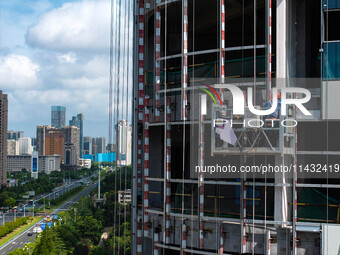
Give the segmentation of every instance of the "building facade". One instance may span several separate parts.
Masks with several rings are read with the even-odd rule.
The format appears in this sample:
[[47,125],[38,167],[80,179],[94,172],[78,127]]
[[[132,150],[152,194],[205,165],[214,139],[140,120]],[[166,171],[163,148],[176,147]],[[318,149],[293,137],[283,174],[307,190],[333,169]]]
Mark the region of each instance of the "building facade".
[[8,141],[7,139],[7,154],[10,155],[19,155],[19,141],[17,141],[13,139],[9,139]]
[[[32,170],[32,165],[33,167],[32,160],[33,160],[32,155],[19,155],[15,156],[11,155],[7,155],[7,171],[10,172],[20,171],[25,170],[29,172],[33,171]],[[37,166],[38,173],[40,172],[44,172],[48,174],[52,171],[60,171],[61,159],[60,155],[49,155],[43,156],[39,155],[38,157]]]
[[36,148],[36,138],[35,137],[31,137],[31,143],[33,151],[37,151]]
[[61,160],[63,163],[64,157],[64,146],[65,142],[64,133],[62,129],[60,129],[50,126],[38,126],[37,129],[37,151],[39,155],[59,155],[61,156]]
[[25,170],[30,172],[32,169],[32,155],[18,155],[14,156],[12,155],[8,155],[7,158],[7,168],[6,168],[8,172],[19,171]]
[[7,151],[8,121],[8,99],[7,94],[3,94],[1,90],[0,91],[0,182],[2,186],[8,185],[7,184]]
[[46,130],[45,139],[45,154],[43,155],[54,155],[56,154],[61,156],[61,158],[62,162],[63,162],[65,138],[64,137],[63,130],[54,128],[50,129],[48,129]]
[[83,130],[84,126],[83,128],[84,121],[83,118],[83,114],[81,113],[76,116],[74,116],[73,115],[72,120],[69,121],[69,126],[77,126],[75,127],[79,128],[79,138],[80,136],[79,143],[79,158],[82,158],[83,152],[84,141]]
[[92,154],[92,138],[88,136],[85,136],[84,139],[83,154],[86,155]]
[[115,162],[116,160],[116,152],[112,152],[110,153],[105,153],[89,154],[83,155],[83,159],[88,159],[92,161],[93,162]]
[[31,162],[31,177],[35,179],[38,179],[39,173],[39,158],[38,151],[37,153],[36,151],[32,153]]
[[[202,167],[216,161],[225,166],[231,165],[237,168],[265,165],[282,166],[295,166],[315,164],[329,165],[340,161],[339,131],[340,123],[339,103],[337,97],[340,93],[340,50],[338,27],[340,1],[307,0],[279,0],[236,1],[230,0],[134,1],[136,20],[134,50],[133,169],[132,216],[132,254],[329,254],[338,252],[339,241],[331,241],[330,226],[339,234],[340,227],[336,212],[329,213],[331,200],[340,198],[338,177],[333,178],[324,175],[317,178],[313,175],[298,177],[295,171],[291,177],[275,175],[270,178],[264,177],[225,175],[208,175],[191,171],[195,166]],[[258,122],[269,120],[267,115],[250,114],[251,105],[264,111],[275,99],[279,101],[287,88],[291,89],[304,88],[312,95],[305,105],[311,115],[305,115],[297,108],[287,106],[288,115],[280,114],[273,119],[285,121],[288,117],[298,122],[296,127],[285,128],[281,124],[255,128],[245,125],[233,126],[227,136],[233,132],[237,140],[229,144],[216,133],[217,127],[212,124],[218,118],[243,122],[249,119]],[[243,100],[248,101],[243,114],[233,114],[237,104]],[[226,85],[233,85],[242,91],[237,99]],[[304,98],[303,93],[287,95],[293,98]],[[275,88],[282,93],[274,94]]]
[[118,193],[118,202],[124,205],[130,204],[131,202],[131,190],[119,190]]
[[20,155],[27,154],[31,155],[33,151],[32,143],[31,138],[27,137],[22,137],[18,139],[19,145],[19,153]]
[[62,106],[52,106],[51,109],[51,126],[54,127],[59,128],[59,129],[65,126],[66,118],[66,107]]
[[65,145],[64,158],[64,165],[68,165],[75,166],[79,165],[79,159],[78,155],[80,154],[77,154],[78,150],[75,145],[66,143]]
[[78,165],[79,158],[80,138],[80,129],[75,126],[67,126],[69,127],[65,127],[61,130],[63,130],[65,146],[64,164],[69,165]]
[[90,169],[91,167],[91,163],[92,163],[91,159],[85,159],[81,158],[79,161],[79,166],[82,167]]
[[24,131],[8,131],[8,138],[6,139],[12,139],[10,140],[14,139],[12,140],[17,140],[22,137],[24,137]]
[[50,174],[52,170],[53,171],[60,171],[61,161],[61,157],[58,155],[47,155],[43,156],[39,156],[39,160],[38,169],[39,172],[45,172],[46,174]]
[[37,126],[36,141],[36,151],[37,151],[39,155],[45,155],[45,137],[46,129],[51,126]]
[[131,149],[132,143],[131,145],[132,139],[132,129],[130,123],[126,120],[122,120],[118,122],[117,129],[117,147],[116,151],[117,159],[117,164],[120,165],[131,165],[131,158],[132,154]]
[[95,138],[92,138],[92,154],[103,153],[107,152],[106,151],[106,139],[103,137],[99,137]]
[[74,126],[70,126],[64,127],[60,129],[50,126],[38,126],[37,131],[36,148],[39,155],[61,155],[61,163],[64,164],[65,156],[65,148],[72,146],[72,162],[76,162],[79,158],[79,140],[80,142],[79,128]]

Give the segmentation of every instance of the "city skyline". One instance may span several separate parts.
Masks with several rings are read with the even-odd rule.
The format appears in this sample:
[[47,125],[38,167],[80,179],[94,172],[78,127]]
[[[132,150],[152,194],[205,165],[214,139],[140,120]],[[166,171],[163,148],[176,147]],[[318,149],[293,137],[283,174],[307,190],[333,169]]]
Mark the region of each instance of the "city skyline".
[[[1,25],[2,33],[7,35],[0,38],[0,87],[9,99],[8,130],[23,130],[27,137],[34,137],[36,126],[51,124],[50,108],[54,105],[61,105],[67,108],[66,121],[70,120],[74,114],[84,113],[84,135],[91,136],[104,136],[108,139],[108,99],[109,69],[110,25],[110,2],[102,0],[97,1],[91,0],[76,1],[72,0],[50,1],[46,0],[28,1],[23,2],[13,1],[0,3]],[[55,31],[47,34],[43,31]]]
[[[49,125],[53,127],[52,123],[51,122],[51,117],[52,113],[51,112],[51,105],[49,109],[48,109],[50,114],[49,119],[47,122],[41,123],[34,126],[34,129],[31,134],[31,132],[26,132],[26,130],[24,126],[18,127],[18,129],[11,128],[9,127],[8,130],[8,136],[7,136],[9,140],[14,139],[12,140],[17,140],[21,137],[37,138],[36,137],[36,128],[39,126],[47,126]],[[78,124],[77,122],[80,117],[81,116],[83,123],[86,117],[83,113],[68,113],[67,108],[66,109],[65,120],[65,124],[64,126],[77,126]],[[92,134],[85,134],[82,136],[99,137],[105,137],[106,140],[107,138],[107,134],[101,134],[94,131]],[[81,125],[83,125],[83,129],[87,126],[82,123]],[[19,138],[16,138],[17,134],[19,134]],[[77,123],[75,124],[73,125],[73,123]]]
[[[3,231],[0,237],[9,238],[0,247],[1,253],[8,254],[26,252],[28,244],[33,254],[46,254],[46,246],[51,253],[76,254],[91,254],[103,249],[107,251],[117,250],[117,238],[112,237],[111,229],[125,229],[124,235],[118,234],[123,241],[131,237],[129,221],[131,217],[129,206],[131,202],[131,144],[132,119],[133,95],[133,19],[133,1],[81,0],[12,0],[0,2],[0,41],[0,183],[1,187],[0,194],[1,219]],[[129,254],[132,245],[124,241],[124,254]],[[72,217],[72,222],[64,219],[63,214],[68,218],[71,211],[76,212],[76,217]],[[116,186],[117,172],[125,175]],[[117,202],[118,191],[126,196]],[[120,122],[127,124],[119,130]],[[124,212],[117,214],[119,208],[124,208]],[[66,232],[56,233],[66,227]],[[91,213],[82,212],[82,208]],[[48,238],[50,232],[54,237]],[[117,42],[114,46],[113,37]],[[113,18],[120,22],[113,22]]]
[[[21,132],[26,135],[22,136],[25,137],[36,138],[36,127],[38,126],[51,125],[51,105],[47,111],[49,112],[49,116],[47,116],[46,120],[43,121],[35,124],[31,124],[34,126],[20,125],[13,125],[13,121],[11,124],[9,120],[8,121],[8,131],[9,133],[16,132]],[[105,129],[103,133],[95,132],[98,130],[88,128],[88,130],[86,131],[82,131],[84,132],[84,136],[99,137],[104,137],[107,139],[108,133]],[[73,117],[74,117],[80,114],[71,112],[73,113],[68,112],[67,108],[66,106],[65,125],[66,126],[68,126],[70,121],[72,121]],[[83,129],[86,130],[87,126],[86,116],[82,113],[84,120],[84,125]],[[103,121],[104,123],[102,128],[107,129],[108,124]],[[9,104],[10,106],[10,102],[9,100]],[[10,120],[10,115],[9,118]]]

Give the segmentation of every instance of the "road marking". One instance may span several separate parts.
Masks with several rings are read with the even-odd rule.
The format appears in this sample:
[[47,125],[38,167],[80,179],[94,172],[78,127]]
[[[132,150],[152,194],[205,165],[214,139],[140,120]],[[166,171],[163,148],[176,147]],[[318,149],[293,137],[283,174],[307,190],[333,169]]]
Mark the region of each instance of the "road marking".
[[[4,249],[5,247],[11,243],[11,241],[17,240],[18,238],[22,236],[26,233],[32,229],[33,229],[34,225],[33,225],[21,233],[14,237],[6,243],[1,246],[0,245],[0,250]],[[41,218],[41,220],[36,223],[36,224],[40,224],[43,220]]]
[[[1,246],[0,245],[0,250],[2,250],[12,242],[10,241],[13,241],[17,239],[22,236],[35,227],[33,224],[32,226],[27,229],[16,236],[11,239],[13,240],[10,240]],[[84,190],[88,192],[86,192],[78,194],[77,196],[72,199],[79,199],[85,195],[90,192],[94,189],[94,185],[93,187],[90,187],[88,191],[86,189]],[[57,210],[67,210],[68,208],[63,208],[62,209],[63,205],[58,208],[54,209]],[[43,222],[43,219],[39,220],[41,221],[36,222],[36,226]],[[14,247],[10,247],[9,250],[13,248]],[[7,254],[6,252],[2,254]],[[27,242],[25,243],[29,243],[31,242]],[[15,243],[14,241],[13,243]]]

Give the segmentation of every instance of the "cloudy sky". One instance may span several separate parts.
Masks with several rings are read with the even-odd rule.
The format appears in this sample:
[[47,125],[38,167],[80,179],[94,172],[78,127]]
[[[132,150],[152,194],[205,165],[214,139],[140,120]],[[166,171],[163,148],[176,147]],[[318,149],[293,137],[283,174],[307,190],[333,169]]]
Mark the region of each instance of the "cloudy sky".
[[80,0],[76,1],[68,0],[11,0],[9,1],[0,1],[0,90],[9,95],[9,130],[25,130],[25,136],[35,137],[37,125],[43,125],[50,124],[50,109],[52,105],[61,105],[67,107],[67,125],[70,118],[80,112],[84,113],[84,135],[93,136],[108,136],[108,100],[109,66],[110,26],[110,0]]

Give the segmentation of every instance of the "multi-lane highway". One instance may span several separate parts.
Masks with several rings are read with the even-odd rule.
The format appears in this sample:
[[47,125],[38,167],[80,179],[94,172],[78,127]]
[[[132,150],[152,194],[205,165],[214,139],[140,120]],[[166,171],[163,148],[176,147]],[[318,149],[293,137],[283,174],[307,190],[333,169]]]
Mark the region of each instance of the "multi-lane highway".
[[[44,207],[44,198],[49,200],[58,198],[60,196],[76,187],[81,185],[81,181],[88,180],[90,178],[86,178],[80,181],[77,181],[55,188],[52,192],[38,196],[33,199],[35,208],[39,209]],[[0,214],[0,227],[5,222],[10,222],[14,220],[16,218],[27,216],[32,216],[34,212],[27,212],[27,210],[24,214],[24,212],[9,212],[4,214]],[[26,206],[26,211],[28,207]]]
[[[31,235],[33,236],[28,236],[28,233],[32,231],[35,225],[39,225],[44,220],[42,219],[34,225],[29,228],[15,237],[11,239],[11,240],[0,247],[0,255],[4,255],[9,253],[18,248],[24,247],[25,243],[31,242],[35,242],[36,234]],[[71,199],[65,202],[63,205],[56,209],[54,213],[58,213],[66,210],[75,203],[83,197],[87,195],[94,189],[96,185],[92,184],[85,189],[81,192]]]

